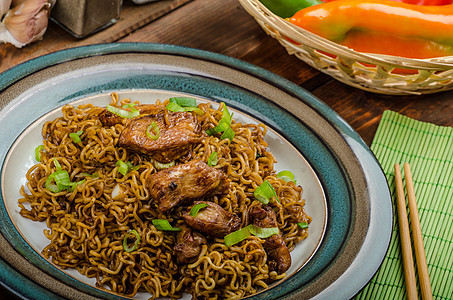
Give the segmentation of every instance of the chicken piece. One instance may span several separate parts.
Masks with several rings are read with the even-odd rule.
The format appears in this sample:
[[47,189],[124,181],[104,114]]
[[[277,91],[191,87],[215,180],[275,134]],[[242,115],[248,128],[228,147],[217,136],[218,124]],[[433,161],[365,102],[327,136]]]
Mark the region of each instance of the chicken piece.
[[198,201],[193,204],[204,203],[208,205],[208,206],[200,210],[196,216],[192,216],[187,212],[182,215],[187,225],[194,229],[215,237],[222,238],[228,234],[237,230],[240,229],[241,223],[241,219],[235,214],[225,210],[220,206],[214,202],[204,201]]
[[182,226],[182,230],[178,232],[174,249],[176,255],[179,263],[186,264],[194,262],[198,256],[201,251],[201,246],[207,243],[206,239],[199,233],[195,232],[190,228],[186,226]]
[[[291,258],[290,253],[283,239],[281,232],[279,234],[275,234],[265,239],[263,246],[268,256],[269,260],[269,266],[271,270],[277,271],[278,274],[281,274],[287,271],[291,265]],[[251,219],[251,223],[262,228],[278,227],[275,213],[271,207],[267,206],[261,207],[256,206],[251,208],[249,212],[249,216]]]
[[[102,124],[109,127],[118,124],[123,124],[125,125],[131,121],[131,119],[125,118],[123,118],[109,111],[105,108],[99,115],[98,117]],[[164,109],[160,106],[152,104],[144,104],[142,105],[138,105],[134,106],[134,108],[139,110],[140,114],[155,114],[163,110],[161,109]]]
[[147,185],[152,199],[157,202],[159,211],[166,212],[178,205],[182,204],[186,204],[201,198],[223,193],[229,186],[229,182],[227,176],[220,170],[209,166],[201,160],[193,160],[187,163],[168,168],[148,176],[147,181]]
[[[200,141],[203,136],[204,136],[196,117],[188,112],[170,112],[166,114],[163,112],[157,114],[147,115],[131,120],[122,132],[119,138],[119,146],[148,155],[162,163],[168,163],[177,159],[186,154],[190,149],[192,145]],[[155,139],[148,137],[146,133],[150,125],[158,126],[158,137]],[[151,130],[155,133],[157,128]]]

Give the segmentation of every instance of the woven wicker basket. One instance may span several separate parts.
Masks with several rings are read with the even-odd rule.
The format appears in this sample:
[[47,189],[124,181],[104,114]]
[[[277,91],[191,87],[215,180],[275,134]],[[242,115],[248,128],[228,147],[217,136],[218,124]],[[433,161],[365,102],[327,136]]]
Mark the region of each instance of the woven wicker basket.
[[[394,95],[423,94],[433,93],[453,89],[453,56],[442,57],[429,59],[413,59],[387,55],[361,53],[330,41],[292,24],[284,19],[274,14],[269,10],[258,0],[239,0],[244,9],[255,18],[258,23],[268,34],[276,39],[285,47],[289,54],[293,54],[311,66],[348,85],[368,91],[377,93]],[[391,72],[396,68],[406,70],[415,70],[415,74],[396,74]]]

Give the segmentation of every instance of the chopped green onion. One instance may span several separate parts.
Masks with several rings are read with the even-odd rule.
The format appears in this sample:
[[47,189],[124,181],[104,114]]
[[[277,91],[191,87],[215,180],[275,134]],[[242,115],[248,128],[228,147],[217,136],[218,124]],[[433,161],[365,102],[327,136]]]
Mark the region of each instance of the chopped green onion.
[[[56,171],[49,175],[45,183],[45,187],[52,192],[56,193],[68,188],[70,185],[70,178],[68,172],[65,170],[61,170],[61,169],[57,171]],[[52,183],[55,182],[55,184]]]
[[80,181],[75,182],[71,182],[69,174],[66,170],[62,170],[60,163],[54,158],[53,160],[56,166],[56,171],[49,175],[45,183],[45,188],[54,193],[60,192],[64,190],[73,191],[76,187],[76,186],[85,182],[85,179]]
[[229,247],[242,241],[246,239],[251,236],[251,233],[247,226],[243,228],[229,234],[224,237],[224,242],[227,247]]
[[206,129],[206,133],[209,135],[213,135],[222,132],[221,139],[225,139],[227,138],[231,140],[229,141],[232,141],[235,135],[235,134],[232,128],[231,129],[232,114],[230,114],[226,105],[224,104],[221,118],[218,125],[214,127],[207,130]]
[[[123,249],[127,252],[131,252],[135,250],[138,246],[140,242],[140,236],[136,230],[131,230],[130,232],[126,234],[123,240]],[[135,241],[131,248],[128,244],[128,240],[131,235],[135,236]]]
[[201,209],[202,209],[209,206],[208,204],[204,203],[199,203],[195,205],[191,208],[189,215],[195,217],[197,215],[200,210]]
[[161,219],[153,219],[152,222],[156,229],[164,231],[179,231],[182,229],[178,227],[174,227],[167,221],[169,220]]
[[301,228],[304,229],[308,228],[308,223],[306,222],[300,222],[296,224]]
[[254,197],[262,203],[264,204],[268,204],[270,199],[274,196],[279,202],[279,200],[275,191],[275,190],[271,184],[266,180],[264,180],[264,182],[254,190]]
[[159,138],[160,133],[160,129],[157,123],[156,122],[152,122],[147,128],[146,132],[146,136],[151,139],[156,140]]
[[38,162],[42,161],[41,160],[41,150],[44,150],[44,146],[42,145],[40,145],[36,147],[35,150],[35,160]]
[[62,168],[60,164],[55,157],[53,160],[56,167],[57,172],[58,171],[62,170]]
[[130,107],[130,112],[129,110],[125,110],[111,105],[107,105],[106,109],[110,112],[123,118],[133,118],[139,116],[140,114],[139,110],[135,109],[134,107]]
[[183,107],[197,107],[196,99],[195,98],[185,97],[173,97],[168,100],[172,103],[175,103],[180,106]]
[[217,152],[213,151],[209,157],[207,162],[208,166],[212,166],[217,165],[218,157]]
[[166,107],[169,110],[173,112],[180,112],[184,111],[184,108],[176,103],[172,102],[169,102]]
[[176,112],[184,112],[193,111],[198,114],[201,115],[204,113],[201,109],[195,106],[196,107],[190,107],[192,106],[186,107],[181,106],[174,102],[169,102],[166,107],[169,111]]
[[232,128],[230,127],[228,127],[221,136],[221,139],[226,139],[226,138],[230,140],[231,141],[232,141],[235,135],[235,134]]
[[128,103],[126,104],[125,104],[121,107],[126,109],[128,108],[131,108],[137,105],[136,103]]
[[224,106],[222,114],[221,122],[225,122],[226,123],[229,125],[231,125],[232,119],[232,114],[230,114],[228,109],[225,103]]
[[294,175],[291,171],[285,170],[283,171],[281,171],[276,174],[277,177],[282,179],[287,182],[291,181],[295,183],[296,185],[296,181]]
[[118,168],[118,172],[119,172],[124,176],[128,173],[129,169],[129,166],[127,164],[120,160],[119,159],[116,163],[116,165]]
[[69,185],[70,189],[68,190],[73,191],[74,191],[77,186],[78,185],[79,185],[85,182],[87,180],[85,179],[75,182],[70,182]]
[[83,131],[81,130],[74,133],[69,133],[69,137],[73,140],[74,143],[79,143],[81,142],[81,138],[80,137],[83,133]]
[[170,167],[175,166],[175,161],[169,162],[171,163],[166,163],[166,164],[153,160],[152,163],[154,167],[158,170],[161,170],[166,169]]
[[54,173],[53,173],[49,175],[45,183],[45,188],[54,193],[60,192],[61,190],[56,184],[52,184],[52,183],[54,180]]
[[96,178],[100,177],[98,176],[100,175],[96,172],[92,174],[85,172],[83,172],[79,174],[78,177],[81,176]]
[[206,130],[206,133],[209,135],[213,135],[222,132],[226,131],[230,126],[226,123],[222,122],[216,126],[212,128]]
[[246,239],[252,235],[254,235],[260,238],[267,238],[275,234],[279,233],[279,227],[264,228],[251,224],[250,225],[231,233],[224,237],[224,242],[227,247],[233,245],[242,241]]
[[277,234],[279,233],[279,229],[278,227],[264,228],[254,225],[251,224],[247,226],[252,234],[260,238],[267,238],[275,234]]

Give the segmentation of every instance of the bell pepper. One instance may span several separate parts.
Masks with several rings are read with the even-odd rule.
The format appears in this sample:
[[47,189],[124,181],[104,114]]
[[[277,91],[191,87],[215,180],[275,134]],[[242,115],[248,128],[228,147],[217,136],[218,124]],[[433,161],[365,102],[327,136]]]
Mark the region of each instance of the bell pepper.
[[[260,0],[260,2],[266,6],[270,10],[275,14],[283,18],[287,18],[293,16],[297,12],[302,9],[313,6],[318,4],[336,1],[339,0]],[[442,5],[446,5],[453,4],[453,0],[391,0],[396,2],[400,2],[417,5],[426,5],[431,6]]]
[[275,14],[283,18],[287,18],[293,16],[297,12],[302,9],[315,5],[323,3],[321,0],[259,0],[263,4],[271,11]]
[[[453,5],[439,6],[421,6],[386,0],[343,0],[325,3],[300,10],[288,20],[292,23],[327,39],[341,44],[345,43],[359,51],[375,53],[381,53],[375,49],[382,48],[383,43],[387,43],[386,49],[394,55],[405,57],[409,57],[411,48],[423,46],[416,58],[426,58],[449,55],[453,55]],[[363,39],[363,48],[359,49],[361,39]],[[397,41],[396,43],[389,42],[390,40]],[[350,37],[351,33],[356,35]],[[368,43],[364,42],[369,38]]]
[[[393,1],[400,2],[404,3],[417,5],[434,6],[448,5],[453,4],[453,0],[391,0]],[[323,0],[321,1],[325,3],[327,2],[338,1],[336,0]]]

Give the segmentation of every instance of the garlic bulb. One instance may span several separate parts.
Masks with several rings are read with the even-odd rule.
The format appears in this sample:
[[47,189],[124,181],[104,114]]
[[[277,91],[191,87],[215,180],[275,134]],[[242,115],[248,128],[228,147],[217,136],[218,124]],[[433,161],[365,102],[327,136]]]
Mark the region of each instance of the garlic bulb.
[[39,39],[43,36],[47,28],[51,5],[48,0],[24,0],[26,1],[21,1],[6,14],[0,27],[0,39],[6,42],[8,42],[19,48]]
[[10,8],[11,4],[11,0],[0,0],[0,20],[2,16],[7,13]]

